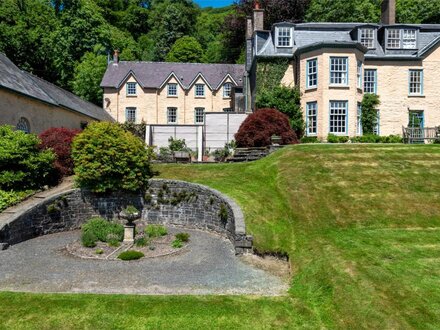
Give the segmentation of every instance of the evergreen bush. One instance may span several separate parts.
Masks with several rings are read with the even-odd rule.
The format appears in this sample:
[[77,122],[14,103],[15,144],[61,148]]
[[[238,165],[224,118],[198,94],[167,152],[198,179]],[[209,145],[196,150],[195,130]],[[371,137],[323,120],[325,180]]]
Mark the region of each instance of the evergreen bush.
[[118,255],[118,258],[125,261],[134,260],[140,259],[140,258],[144,257],[144,254],[142,252],[131,250],[127,250],[129,251],[122,252],[122,253]]
[[146,147],[144,143],[129,132],[125,131],[117,124],[105,122],[92,123],[80,134],[75,137],[73,142],[72,155],[75,164],[74,171],[76,175],[76,182],[80,187],[89,189],[94,192],[129,191],[136,191],[143,190],[147,187],[148,179],[153,175],[150,166],[150,160],[152,156],[152,149]]

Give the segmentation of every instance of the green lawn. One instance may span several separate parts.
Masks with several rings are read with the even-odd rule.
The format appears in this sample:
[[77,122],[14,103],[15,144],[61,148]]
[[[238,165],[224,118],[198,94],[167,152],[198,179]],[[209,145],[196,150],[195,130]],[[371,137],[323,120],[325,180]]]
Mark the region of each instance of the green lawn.
[[37,328],[77,327],[82,328],[122,328],[131,324],[139,328],[295,328],[400,328],[436,329],[440,327],[440,146],[366,145],[301,145],[287,148],[257,162],[244,164],[182,165],[156,165],[161,177],[181,179],[206,184],[227,194],[236,200],[244,210],[248,231],[254,235],[256,247],[262,251],[285,251],[289,253],[293,272],[291,287],[287,297],[274,298],[214,296],[202,297],[141,297],[125,296],[0,294],[0,326],[28,328],[30,324]]

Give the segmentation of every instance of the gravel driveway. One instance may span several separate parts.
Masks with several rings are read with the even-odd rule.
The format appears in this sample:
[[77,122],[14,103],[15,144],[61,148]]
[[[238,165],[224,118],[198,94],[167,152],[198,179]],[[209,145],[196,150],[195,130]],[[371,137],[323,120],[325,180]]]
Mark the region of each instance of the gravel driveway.
[[68,232],[44,236],[15,245],[4,251],[0,251],[0,290],[8,291],[56,292],[147,294],[246,294],[275,295],[284,294],[288,286],[279,278],[242,262],[234,253],[233,247],[230,241],[213,234],[201,231],[185,230],[191,234],[190,250],[180,255],[126,262],[118,261],[87,260],[71,256],[64,250],[67,244],[79,238],[80,232]]

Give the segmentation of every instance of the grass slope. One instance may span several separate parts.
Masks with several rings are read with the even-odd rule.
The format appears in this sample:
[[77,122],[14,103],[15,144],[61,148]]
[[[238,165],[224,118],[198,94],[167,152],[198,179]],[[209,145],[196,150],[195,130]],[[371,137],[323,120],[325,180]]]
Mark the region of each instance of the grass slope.
[[137,328],[354,328],[406,328],[433,329],[440,326],[440,148],[436,146],[368,145],[302,145],[287,148],[260,161],[246,164],[182,165],[161,165],[156,167],[162,177],[173,178],[206,184],[227,194],[236,200],[244,210],[248,230],[254,235],[257,249],[270,251],[281,250],[289,253],[294,274],[288,296],[276,298],[238,297],[151,297],[72,295],[43,295],[0,293],[0,328],[28,328],[30,324],[37,328],[115,328],[133,325]]

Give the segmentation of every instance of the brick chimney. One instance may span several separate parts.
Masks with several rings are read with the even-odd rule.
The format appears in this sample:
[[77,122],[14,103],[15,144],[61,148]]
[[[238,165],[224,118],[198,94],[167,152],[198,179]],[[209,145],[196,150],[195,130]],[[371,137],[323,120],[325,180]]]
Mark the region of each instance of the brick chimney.
[[118,64],[119,60],[119,50],[115,49],[117,50],[114,50],[113,60],[113,64]]
[[396,20],[396,0],[382,0],[381,11],[381,23],[385,25],[390,25],[395,24]]
[[258,0],[256,0],[253,12],[253,31],[260,30],[264,30],[264,9],[262,9],[260,8],[260,4]]

